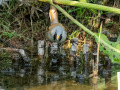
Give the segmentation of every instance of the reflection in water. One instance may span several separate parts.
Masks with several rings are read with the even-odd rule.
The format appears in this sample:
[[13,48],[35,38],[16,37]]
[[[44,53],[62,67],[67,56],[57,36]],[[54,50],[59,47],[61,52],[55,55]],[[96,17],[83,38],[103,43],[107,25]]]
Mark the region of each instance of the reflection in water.
[[[106,90],[110,90],[111,87],[112,89],[112,90],[117,88],[118,87],[114,86],[110,84],[113,82],[111,75],[112,76],[111,72],[112,70],[116,70],[115,66],[113,66],[114,68],[109,67],[111,66],[109,60],[106,61],[104,67],[102,65],[102,75],[100,74],[99,78],[103,77],[104,75],[105,81],[97,82],[98,78],[97,76],[90,78],[85,76],[85,69],[83,64],[79,56],[75,57],[75,65],[73,65],[73,67],[69,65],[69,63],[65,55],[56,56],[58,55],[55,56],[48,59],[50,59],[50,62],[45,65],[43,64],[33,66],[18,64],[14,64],[14,62],[12,67],[1,70],[0,77],[0,89],[8,89],[8,88],[12,90],[12,89],[15,90],[93,90],[91,89],[97,90],[100,88],[102,88],[101,90],[103,90],[102,86],[106,86],[105,85],[109,87],[103,88]],[[120,67],[117,67],[118,71],[120,68]],[[91,85],[88,83],[90,80]],[[87,64],[87,68],[91,68],[88,66]],[[87,74],[90,74],[90,72],[87,72]],[[103,85],[101,86],[101,82]],[[114,85],[116,84],[117,85],[115,82]],[[75,74],[74,72],[75,70]],[[109,80],[109,84],[108,82]],[[49,66],[51,67],[48,67]],[[101,70],[101,67],[100,68]]]
[[81,74],[77,74],[76,79],[76,81],[80,83],[84,83],[84,76]]
[[111,60],[108,58],[106,58],[105,67],[107,74],[105,78],[105,85],[108,87],[110,87],[111,83]]
[[44,80],[45,72],[44,73],[44,68],[42,66],[38,66],[37,71],[37,78],[38,84],[43,84]]

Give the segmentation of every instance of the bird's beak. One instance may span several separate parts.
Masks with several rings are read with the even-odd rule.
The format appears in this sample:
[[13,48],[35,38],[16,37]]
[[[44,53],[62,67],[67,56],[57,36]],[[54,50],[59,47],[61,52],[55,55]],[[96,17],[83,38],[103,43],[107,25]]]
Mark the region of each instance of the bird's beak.
[[57,41],[59,38],[59,36],[57,36]]

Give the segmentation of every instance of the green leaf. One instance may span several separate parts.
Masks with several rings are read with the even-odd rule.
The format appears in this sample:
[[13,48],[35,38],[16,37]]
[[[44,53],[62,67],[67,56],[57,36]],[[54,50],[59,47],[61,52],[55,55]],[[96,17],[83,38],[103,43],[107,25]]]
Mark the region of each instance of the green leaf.
[[[100,52],[101,50],[103,54],[108,56],[111,60],[113,63],[120,63],[120,54],[112,49],[111,49],[102,43],[100,43]],[[101,34],[101,39],[105,41],[106,43],[119,50],[120,50],[120,34],[117,40],[117,42],[113,42],[109,41],[107,37],[103,34]],[[98,43],[98,39],[96,39],[97,44]],[[95,34],[98,36],[99,36],[99,34]]]

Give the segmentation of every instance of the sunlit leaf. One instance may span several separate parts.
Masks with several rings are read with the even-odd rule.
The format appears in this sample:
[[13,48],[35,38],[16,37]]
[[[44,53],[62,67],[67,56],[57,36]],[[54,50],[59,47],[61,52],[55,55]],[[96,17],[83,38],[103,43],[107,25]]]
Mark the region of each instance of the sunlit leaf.
[[[110,58],[113,63],[120,63],[120,53],[117,52],[112,49],[111,49],[103,44],[104,43],[100,43],[100,52],[101,50],[103,54],[106,55]],[[105,41],[106,43],[119,50],[120,50],[120,36],[118,37],[117,42],[113,42],[109,41],[107,37],[103,34],[101,34],[101,39]],[[98,40],[96,39],[97,44],[98,42]],[[99,34],[97,34],[95,35],[99,36]]]

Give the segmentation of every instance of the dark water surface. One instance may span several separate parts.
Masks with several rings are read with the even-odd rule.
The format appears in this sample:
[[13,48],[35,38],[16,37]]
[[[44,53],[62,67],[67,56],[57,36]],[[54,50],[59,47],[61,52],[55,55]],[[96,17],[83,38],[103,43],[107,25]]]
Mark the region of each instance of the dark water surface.
[[[79,64],[79,66],[77,66],[76,64],[75,69],[70,69],[71,67],[67,62],[63,61],[58,62],[56,59],[52,59],[49,63],[37,65],[35,60],[33,60],[34,62],[30,65],[32,66],[26,65],[27,66],[21,65],[12,64],[12,62],[8,62],[7,59],[3,61],[0,61],[1,66],[0,67],[1,70],[0,75],[0,90],[117,90],[117,72],[119,72],[120,70],[120,65],[116,64],[112,64],[112,67],[110,71],[103,68],[104,67],[98,67],[100,68],[99,73],[99,77],[96,77],[92,78],[94,77],[89,78],[89,74],[91,73],[89,70],[89,68],[87,68],[88,70],[87,72],[83,70],[86,70],[83,65]],[[96,78],[97,78],[98,82],[97,84],[96,82]],[[15,65],[17,66],[12,66]],[[61,62],[63,63],[60,63]]]

